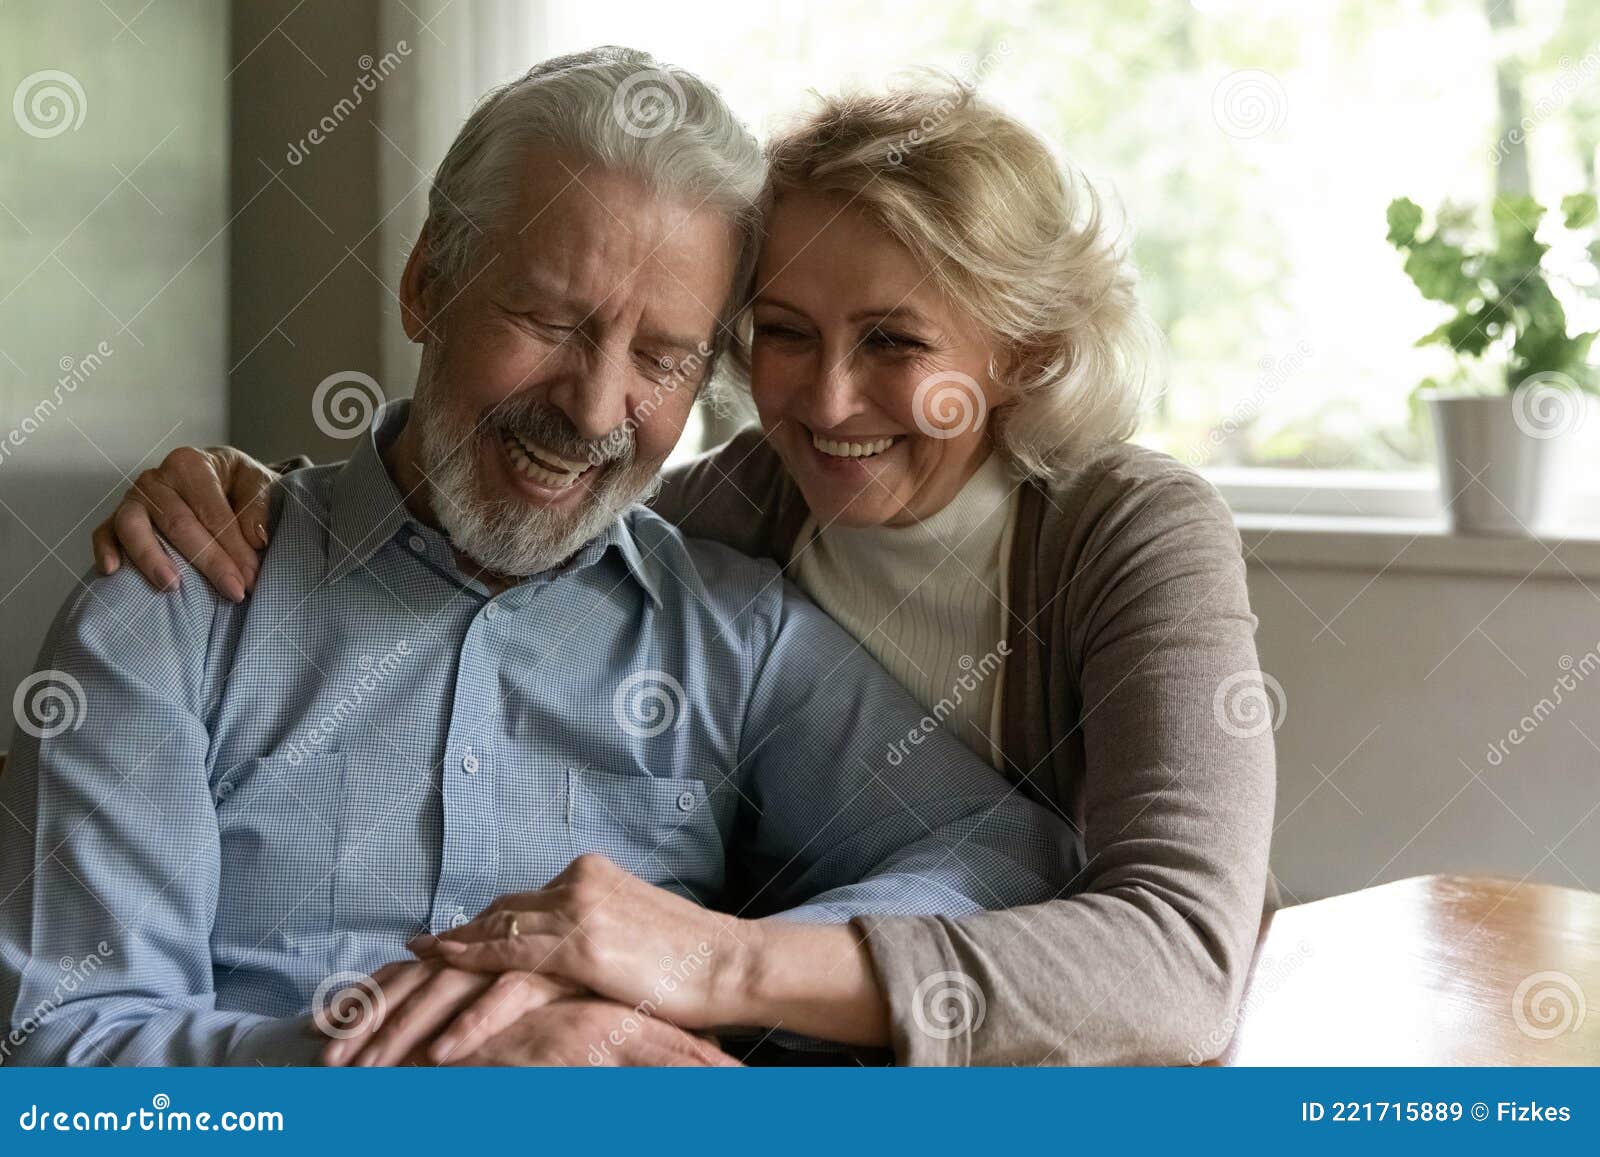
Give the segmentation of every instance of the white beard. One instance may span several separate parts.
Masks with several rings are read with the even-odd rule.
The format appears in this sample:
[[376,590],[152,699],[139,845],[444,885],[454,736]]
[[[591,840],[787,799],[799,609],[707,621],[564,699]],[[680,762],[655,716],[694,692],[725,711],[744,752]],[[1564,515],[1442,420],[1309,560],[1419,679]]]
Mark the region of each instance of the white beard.
[[[508,402],[485,420],[449,404],[448,388],[440,388],[426,363],[409,418],[418,423],[421,468],[429,488],[434,515],[455,548],[482,568],[510,577],[526,577],[560,566],[601,533],[629,506],[650,496],[660,485],[654,466],[647,469],[633,463],[633,440],[616,434],[590,443],[577,438],[560,412],[544,403],[520,406]],[[501,422],[515,429],[538,428],[538,441],[574,461],[602,461],[590,471],[599,481],[583,480],[572,485],[587,485],[590,491],[575,509],[559,512],[535,506],[515,496],[495,493],[483,476],[479,448],[485,435],[499,440],[489,421]]]

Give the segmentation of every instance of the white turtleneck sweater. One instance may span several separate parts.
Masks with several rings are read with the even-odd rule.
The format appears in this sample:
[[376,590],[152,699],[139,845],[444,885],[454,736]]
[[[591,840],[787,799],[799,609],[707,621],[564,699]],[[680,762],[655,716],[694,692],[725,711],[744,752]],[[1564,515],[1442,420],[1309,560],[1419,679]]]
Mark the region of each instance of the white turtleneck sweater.
[[993,452],[951,502],[928,518],[906,527],[849,528],[835,525],[820,529],[814,517],[802,529],[793,571],[796,582],[926,706],[932,716],[954,732],[974,752],[998,767],[1001,763],[999,726],[1006,617],[1007,573],[1017,505],[1017,488],[1000,455]]

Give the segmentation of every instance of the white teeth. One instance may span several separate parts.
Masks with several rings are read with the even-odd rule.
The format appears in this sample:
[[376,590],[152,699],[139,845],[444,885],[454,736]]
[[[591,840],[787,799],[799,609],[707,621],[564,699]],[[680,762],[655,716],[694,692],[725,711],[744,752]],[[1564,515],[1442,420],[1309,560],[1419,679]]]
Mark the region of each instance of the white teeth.
[[838,441],[824,438],[813,432],[812,437],[814,448],[830,456],[845,458],[869,457],[881,453],[891,447],[898,439],[894,437],[885,438],[864,442]]
[[[574,463],[542,447],[530,446],[508,430],[501,430],[502,442],[512,462],[523,476],[543,486],[559,489],[572,485],[588,467],[588,463]],[[565,471],[559,472],[548,469],[543,463],[565,467]]]

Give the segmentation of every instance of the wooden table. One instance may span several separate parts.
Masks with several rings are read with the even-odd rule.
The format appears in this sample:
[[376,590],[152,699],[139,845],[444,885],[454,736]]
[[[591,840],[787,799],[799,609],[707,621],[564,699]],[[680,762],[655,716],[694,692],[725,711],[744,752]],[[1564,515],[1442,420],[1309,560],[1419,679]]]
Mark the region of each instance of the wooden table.
[[1442,875],[1415,878],[1277,911],[1265,925],[1233,1039],[1217,1063],[1226,1065],[1600,1065],[1600,893],[1496,879]]

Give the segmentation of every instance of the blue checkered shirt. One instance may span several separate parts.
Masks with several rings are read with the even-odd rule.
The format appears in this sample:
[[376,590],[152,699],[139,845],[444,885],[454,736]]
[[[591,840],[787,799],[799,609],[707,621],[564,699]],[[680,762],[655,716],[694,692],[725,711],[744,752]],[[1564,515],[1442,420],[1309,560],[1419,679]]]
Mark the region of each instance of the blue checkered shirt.
[[1062,823],[1024,799],[926,714],[846,633],[782,579],[775,566],[682,535],[649,510],[636,506],[564,566],[497,594],[462,576],[447,539],[409,514],[379,455],[407,413],[401,402],[387,407],[346,465],[299,471],[285,479],[254,597],[235,607],[186,568],[177,594],[155,595],[130,568],[90,582],[61,611],[39,659],[66,712],[21,730],[0,791],[0,1004],[10,1015],[0,1058],[28,1063],[217,1064],[306,1058],[305,1018],[330,975],[364,975],[405,954],[408,937],[461,924],[503,893],[540,888],[581,852],[600,851],[637,876],[705,904],[821,922],[867,913],[956,915],[1056,896],[1081,864],[1081,846]]

